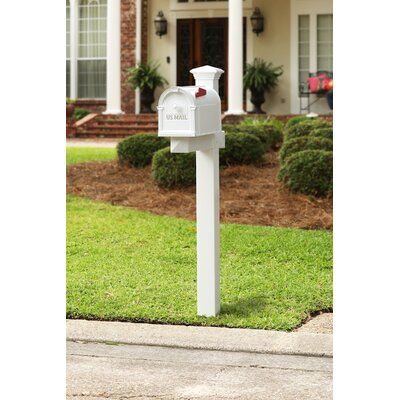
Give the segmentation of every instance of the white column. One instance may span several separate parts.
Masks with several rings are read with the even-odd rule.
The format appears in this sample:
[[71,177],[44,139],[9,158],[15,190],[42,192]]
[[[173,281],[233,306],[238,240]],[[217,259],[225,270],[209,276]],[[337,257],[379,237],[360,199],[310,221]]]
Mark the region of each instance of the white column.
[[120,32],[121,28],[120,15],[120,0],[108,0],[107,3],[107,88],[106,109],[105,114],[121,114],[121,90],[120,73],[121,75],[120,66]]
[[[202,151],[196,151],[196,197],[197,219],[197,315],[210,317],[218,315],[220,310],[220,273],[219,262],[220,234],[219,217],[219,148],[216,139],[214,138],[213,148]],[[190,70],[194,76],[196,86],[210,87],[218,92],[218,82],[223,71],[217,68],[206,66]]]
[[[135,52],[136,64],[141,63],[141,51],[142,43],[141,39],[142,23],[142,0],[136,0],[136,29]],[[140,114],[140,89],[135,89],[135,114]]]
[[70,99],[77,99],[77,65],[78,43],[78,0],[71,0],[70,3]]
[[228,110],[225,114],[244,114],[243,105],[243,4],[243,0],[229,0],[229,21],[228,60]]

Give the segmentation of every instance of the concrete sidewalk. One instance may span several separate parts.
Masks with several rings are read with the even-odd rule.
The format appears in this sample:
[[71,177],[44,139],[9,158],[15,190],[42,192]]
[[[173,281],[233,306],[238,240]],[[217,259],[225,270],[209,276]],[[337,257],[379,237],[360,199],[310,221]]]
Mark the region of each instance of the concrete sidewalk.
[[285,332],[250,329],[225,328],[152,324],[74,320],[67,320],[67,340],[74,341],[109,343],[168,347],[203,350],[216,350],[273,354],[296,355],[323,357],[333,357],[332,335],[297,332]]
[[67,342],[67,399],[102,400],[142,399],[177,400],[230,400],[234,399],[249,400],[332,400],[332,359],[324,357],[313,357],[205,350],[189,350],[154,346],[112,345],[97,343],[87,343]]

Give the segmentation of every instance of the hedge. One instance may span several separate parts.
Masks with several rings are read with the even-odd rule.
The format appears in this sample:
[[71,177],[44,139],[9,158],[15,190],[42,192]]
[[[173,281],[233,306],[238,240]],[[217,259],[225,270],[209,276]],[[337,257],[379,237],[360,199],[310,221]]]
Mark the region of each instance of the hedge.
[[170,147],[166,147],[154,153],[152,161],[152,175],[158,186],[169,189],[177,187],[183,187],[195,184],[196,178],[196,159],[195,152],[185,153],[170,153]]
[[310,136],[306,136],[292,139],[285,141],[279,153],[280,163],[283,164],[288,157],[297,152],[305,150],[318,150],[333,151],[333,144],[332,140],[322,137],[314,137]]
[[223,130],[227,133],[244,133],[254,135],[259,138],[263,145],[264,151],[268,151],[272,148],[277,149],[281,143],[283,139],[283,134],[277,127],[272,124],[258,124],[256,125],[223,125]]
[[323,127],[319,128],[314,128],[310,133],[310,137],[317,137],[326,138],[332,140],[333,140],[333,128],[331,127]]
[[281,181],[293,192],[298,192],[309,195],[320,196],[331,195],[333,188],[333,152],[320,150],[304,150],[291,155],[282,166],[278,176]]
[[303,121],[298,123],[285,130],[285,140],[289,140],[295,138],[303,136],[308,136],[313,130],[321,128],[328,128],[332,126],[329,122],[319,119],[313,119],[315,120]]
[[310,120],[310,118],[304,115],[299,115],[301,116],[296,116],[291,118],[286,122],[285,127],[285,131],[292,127],[292,126],[296,125],[301,122],[308,121]]
[[117,150],[118,158],[121,165],[127,165],[133,167],[144,167],[150,164],[154,153],[160,149],[169,146],[169,140],[165,138],[158,138],[155,134],[143,133],[131,136],[118,143]]
[[220,163],[221,165],[254,164],[260,163],[262,161],[265,150],[264,145],[256,135],[238,132],[239,133],[227,133],[225,140],[225,148],[220,150]]

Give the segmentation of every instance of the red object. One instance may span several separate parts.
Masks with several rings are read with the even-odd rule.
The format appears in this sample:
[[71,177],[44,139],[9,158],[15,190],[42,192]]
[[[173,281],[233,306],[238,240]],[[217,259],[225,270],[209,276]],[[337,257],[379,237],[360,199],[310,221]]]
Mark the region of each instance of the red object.
[[330,90],[330,83],[332,80],[325,74],[320,74],[320,75],[313,77],[308,78],[308,82],[310,89],[311,93],[317,93],[321,91],[326,91]]
[[198,90],[195,94],[195,96],[196,98],[204,96],[208,93],[207,92],[206,90],[202,88],[198,88]]

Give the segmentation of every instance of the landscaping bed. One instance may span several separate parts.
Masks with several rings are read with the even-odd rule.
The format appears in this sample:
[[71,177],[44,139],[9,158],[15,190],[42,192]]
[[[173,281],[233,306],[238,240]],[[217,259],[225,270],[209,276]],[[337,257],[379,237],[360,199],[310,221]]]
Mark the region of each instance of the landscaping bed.
[[[220,205],[222,222],[258,225],[302,228],[313,229],[331,229],[333,221],[332,214],[332,198],[322,198],[318,199],[301,194],[292,193],[278,181],[279,164],[276,152],[268,152],[264,164],[260,166],[245,165],[229,167],[221,170],[221,196]],[[126,167],[122,167],[114,160],[104,162],[92,162],[70,165],[67,171],[67,192],[74,195],[139,209],[162,215],[181,217],[194,220],[196,207],[195,200],[195,187],[180,189],[165,190],[158,187],[152,178],[150,166],[142,169]],[[105,159],[113,158],[113,149],[102,149]],[[85,150],[89,154],[86,160],[94,160],[90,156],[90,151]],[[78,161],[85,161],[85,157],[81,157]]]

